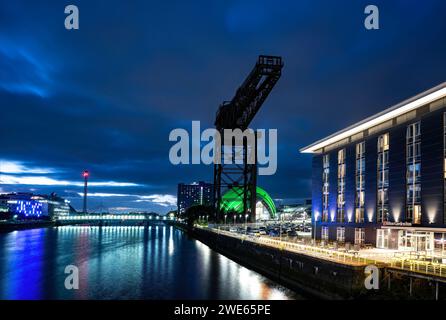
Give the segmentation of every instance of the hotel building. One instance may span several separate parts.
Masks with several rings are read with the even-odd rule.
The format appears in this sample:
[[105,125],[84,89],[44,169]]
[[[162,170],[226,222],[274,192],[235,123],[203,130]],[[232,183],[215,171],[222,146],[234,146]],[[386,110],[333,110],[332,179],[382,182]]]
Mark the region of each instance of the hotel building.
[[439,251],[444,252],[446,239],[446,98],[446,82],[438,86],[400,103],[301,149],[301,153],[313,153],[312,174],[312,213],[315,237],[327,241],[347,242],[360,245],[367,244],[382,248],[417,251]]
[[182,183],[178,184],[177,200],[178,214],[179,216],[183,216],[186,212],[187,209],[193,206],[198,205],[213,206],[213,184],[208,183],[202,181],[189,184]]

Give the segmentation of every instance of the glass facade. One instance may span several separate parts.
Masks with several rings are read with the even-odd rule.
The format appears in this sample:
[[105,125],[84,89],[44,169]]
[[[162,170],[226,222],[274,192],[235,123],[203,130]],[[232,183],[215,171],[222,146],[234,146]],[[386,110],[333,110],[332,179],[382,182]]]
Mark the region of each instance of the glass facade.
[[363,245],[365,242],[365,232],[364,228],[355,228],[355,236],[354,241],[355,245]]
[[443,223],[446,224],[446,112],[444,112],[443,115],[443,191],[443,204],[444,210]]
[[336,241],[340,242],[342,242],[340,243],[345,242],[345,227],[338,227],[337,230],[337,234]]
[[389,132],[378,137],[378,143],[377,148],[378,152],[377,169],[377,222],[381,222],[388,221],[389,216],[388,199],[389,175]]
[[329,187],[329,173],[330,169],[329,162],[329,156],[328,154],[323,156],[323,180],[322,201],[322,221],[324,222],[328,222],[328,215]]
[[341,223],[345,221],[345,185],[346,163],[345,164],[346,153],[345,148],[338,151],[338,175],[337,192],[338,190],[337,199],[337,222]]
[[329,231],[328,227],[324,227],[326,226],[322,227],[321,232],[321,239],[327,241],[328,241],[329,237]]
[[355,223],[364,223],[364,211],[365,189],[365,142],[360,143],[356,144],[356,159],[355,182]]
[[414,224],[421,224],[421,138],[421,130],[420,121],[407,126],[406,143],[406,163],[407,167],[406,182],[406,188],[407,192],[406,201],[406,222],[410,222]]
[[[325,239],[341,241],[358,245],[367,242],[381,248],[434,251],[443,252],[446,260],[446,105],[446,94],[440,98],[437,96],[427,103],[418,96],[412,101],[407,101],[340,131],[303,149],[302,152],[316,153],[319,163],[317,170],[322,170],[322,187],[318,175],[313,176],[313,182],[323,194],[314,191],[313,209],[323,216],[318,235]],[[439,91],[432,90],[423,94],[430,97]],[[446,91],[446,82],[441,89]],[[329,169],[333,171],[329,179]],[[420,105],[415,106],[414,100]]]

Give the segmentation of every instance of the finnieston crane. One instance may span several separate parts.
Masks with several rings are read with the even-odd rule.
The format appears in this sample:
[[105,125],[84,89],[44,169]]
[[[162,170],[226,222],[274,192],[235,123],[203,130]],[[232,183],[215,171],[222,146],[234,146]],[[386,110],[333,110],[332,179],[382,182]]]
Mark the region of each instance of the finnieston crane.
[[[218,109],[215,124],[216,128],[219,132],[221,137],[222,156],[224,156],[224,129],[239,129],[243,131],[247,128],[255,116],[281,76],[281,72],[284,64],[281,57],[275,56],[260,55],[256,64],[248,76],[239,88],[231,101],[223,102]],[[249,221],[255,220],[257,167],[257,159],[256,144],[249,152],[254,152],[255,158],[254,165],[247,162],[248,152],[248,146],[245,138],[242,145],[231,149],[232,157],[233,160],[241,148],[243,159],[243,164],[225,164],[223,160],[219,163],[214,164],[214,205],[217,216],[217,220],[221,220],[221,207],[222,195],[225,190],[231,189],[236,190],[238,194],[243,200],[243,214],[245,218],[248,213]]]

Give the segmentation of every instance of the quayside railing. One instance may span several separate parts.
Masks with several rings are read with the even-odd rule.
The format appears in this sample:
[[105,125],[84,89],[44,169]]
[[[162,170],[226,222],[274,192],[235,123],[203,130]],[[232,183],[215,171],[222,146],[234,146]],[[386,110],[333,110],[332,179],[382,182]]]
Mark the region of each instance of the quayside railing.
[[421,273],[432,276],[446,277],[446,264],[439,263],[428,261],[416,260],[400,258],[393,258],[390,263],[390,267],[397,269]]
[[218,229],[205,227],[201,226],[197,226],[198,228],[235,238],[237,238],[243,241],[249,241],[255,243],[261,244],[276,248],[280,250],[287,250],[287,251],[305,254],[314,257],[328,260],[345,264],[354,265],[381,264],[378,260],[362,257],[355,253],[334,250],[311,245],[308,245],[290,242],[273,239],[261,236],[254,236],[242,235],[227,231]]

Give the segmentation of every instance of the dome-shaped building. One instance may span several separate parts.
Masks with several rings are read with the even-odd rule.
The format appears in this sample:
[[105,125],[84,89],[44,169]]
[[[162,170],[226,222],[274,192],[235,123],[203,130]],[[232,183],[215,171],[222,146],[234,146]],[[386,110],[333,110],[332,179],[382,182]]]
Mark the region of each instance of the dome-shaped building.
[[[257,187],[256,190],[256,221],[261,220],[267,220],[276,218],[276,208],[273,200],[270,196],[263,188]],[[235,213],[239,214],[243,213],[243,191],[241,187],[234,187],[228,190],[222,197],[221,206],[221,211],[228,213]]]

